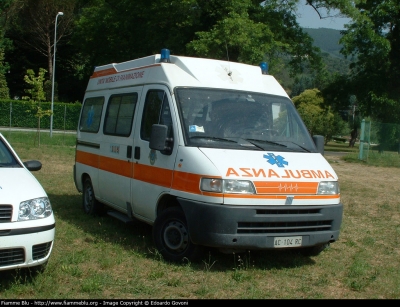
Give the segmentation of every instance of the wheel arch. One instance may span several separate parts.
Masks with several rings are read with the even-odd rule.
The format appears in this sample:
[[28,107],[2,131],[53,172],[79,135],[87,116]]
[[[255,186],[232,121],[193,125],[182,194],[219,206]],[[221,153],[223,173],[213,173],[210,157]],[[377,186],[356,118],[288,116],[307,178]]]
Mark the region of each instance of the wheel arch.
[[85,172],[81,174],[80,179],[80,183],[82,187],[82,191],[83,189],[85,180],[88,179],[90,179],[92,182],[92,186],[93,184],[93,183],[91,176],[87,173]]
[[179,207],[183,210],[177,199],[177,197],[169,194],[164,194],[159,198],[156,209],[156,214],[155,218],[156,218],[165,210],[172,207]]

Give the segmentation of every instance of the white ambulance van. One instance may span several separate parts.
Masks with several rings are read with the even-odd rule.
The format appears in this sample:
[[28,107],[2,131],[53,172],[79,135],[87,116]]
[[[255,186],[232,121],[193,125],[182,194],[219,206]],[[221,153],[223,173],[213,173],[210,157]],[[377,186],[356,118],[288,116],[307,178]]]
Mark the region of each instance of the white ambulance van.
[[135,60],[96,67],[89,81],[83,102],[77,133],[74,179],[77,190],[82,193],[84,212],[94,215],[102,206],[111,209],[110,214],[123,219],[139,220],[152,225],[154,245],[165,260],[177,262],[184,259],[197,260],[204,246],[218,249],[223,252],[296,248],[308,255],[317,255],[331,243],[338,240],[343,212],[337,175],[323,156],[323,136],[311,137],[288,95],[274,77],[267,73],[267,63],[261,63],[260,67],[225,61],[171,55],[169,49],[162,49],[161,53]]

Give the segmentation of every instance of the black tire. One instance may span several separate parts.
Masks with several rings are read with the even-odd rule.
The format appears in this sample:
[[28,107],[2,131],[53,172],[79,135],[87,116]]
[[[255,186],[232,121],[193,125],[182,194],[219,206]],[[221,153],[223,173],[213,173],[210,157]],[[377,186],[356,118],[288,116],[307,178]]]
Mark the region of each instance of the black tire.
[[327,244],[322,244],[314,246],[302,248],[301,251],[301,253],[305,256],[318,256],[323,250],[327,249],[330,245],[329,243],[325,243]]
[[153,239],[156,247],[165,260],[172,262],[181,262],[185,260],[198,261],[202,254],[202,247],[191,242],[189,234],[188,227],[184,213],[179,207],[172,207],[165,210],[157,217],[153,226]]
[[88,177],[84,179],[83,186],[82,203],[84,212],[89,215],[96,215],[100,213],[101,206],[99,202],[96,200],[94,191],[92,183],[90,178]]

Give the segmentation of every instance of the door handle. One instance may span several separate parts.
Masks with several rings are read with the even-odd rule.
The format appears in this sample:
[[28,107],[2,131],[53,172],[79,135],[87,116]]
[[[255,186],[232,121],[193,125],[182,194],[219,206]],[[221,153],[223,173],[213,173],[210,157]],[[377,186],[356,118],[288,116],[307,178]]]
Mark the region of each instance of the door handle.
[[136,146],[134,152],[134,159],[135,159],[139,160],[140,158],[140,147]]

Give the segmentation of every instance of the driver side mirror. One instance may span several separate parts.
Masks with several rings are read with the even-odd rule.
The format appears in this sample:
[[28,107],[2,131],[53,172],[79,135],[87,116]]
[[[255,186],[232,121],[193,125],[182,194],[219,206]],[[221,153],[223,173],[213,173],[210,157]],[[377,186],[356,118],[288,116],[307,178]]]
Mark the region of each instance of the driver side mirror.
[[172,147],[173,139],[167,137],[168,133],[168,127],[165,125],[154,124],[152,127],[151,132],[149,147],[151,149],[155,150],[159,150],[161,153],[170,155],[172,152]]
[[314,135],[313,138],[313,140],[316,146],[318,152],[324,155],[324,136],[320,135]]

